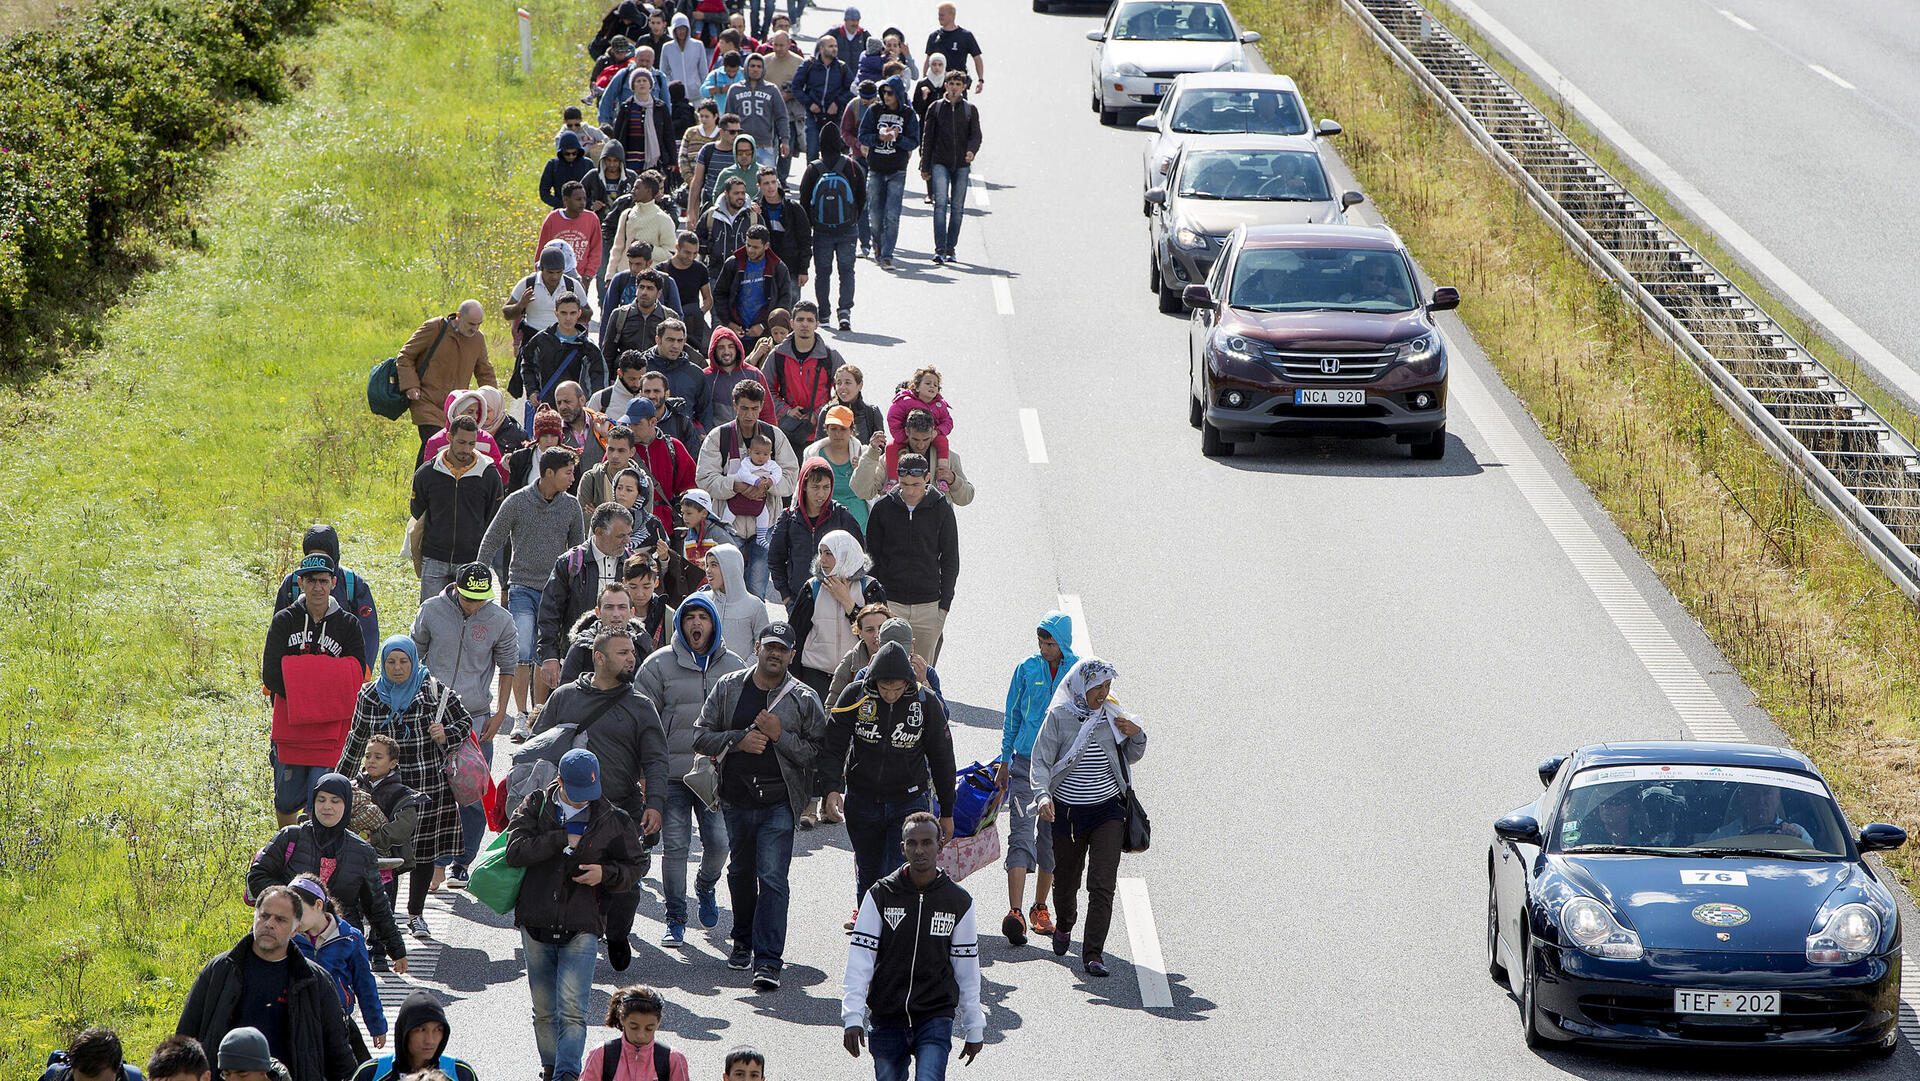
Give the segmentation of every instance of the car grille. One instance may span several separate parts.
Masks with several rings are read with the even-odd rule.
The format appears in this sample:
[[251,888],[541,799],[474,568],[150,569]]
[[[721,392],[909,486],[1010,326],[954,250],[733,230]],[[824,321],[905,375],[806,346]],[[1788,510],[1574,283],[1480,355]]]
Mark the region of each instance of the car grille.
[[1146,72],[1147,77],[1158,80],[1170,81],[1180,75],[1191,73],[1183,69],[1173,71],[1150,71]]
[[1395,352],[1316,352],[1280,350],[1262,346],[1261,351],[1268,363],[1286,379],[1302,382],[1339,382],[1343,383],[1366,382],[1379,378],[1393,362]]
[[1673,1010],[1673,999],[1631,996],[1598,995],[1579,998],[1580,1008],[1592,1021],[1609,1026],[1647,1027],[1674,1035],[1729,1041],[1761,1041],[1774,1034],[1807,1030],[1850,1030],[1866,1021],[1869,1012],[1858,1001],[1830,1000],[1795,995],[1783,995],[1781,1015],[1752,1017],[1677,1015]]

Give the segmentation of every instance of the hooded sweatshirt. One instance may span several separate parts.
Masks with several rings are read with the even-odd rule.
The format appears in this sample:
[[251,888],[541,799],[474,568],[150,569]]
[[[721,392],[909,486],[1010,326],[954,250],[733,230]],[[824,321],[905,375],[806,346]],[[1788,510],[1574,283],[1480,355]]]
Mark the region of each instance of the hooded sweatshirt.
[[[556,155],[547,162],[540,179],[539,192],[541,200],[551,208],[558,209],[564,204],[560,193],[563,186],[569,181],[585,181],[586,176],[596,168],[595,164],[587,155],[585,146],[576,134],[566,130],[556,138]],[[571,161],[560,158],[560,151],[580,151],[579,156]]]
[[[375,652],[380,641],[377,605],[370,587],[364,578],[341,565],[339,540],[336,530],[331,525],[317,524],[308,529],[302,539],[301,554],[323,553],[332,561],[336,570],[332,596],[346,610],[354,615],[360,622],[367,666],[371,668],[376,659]],[[288,572],[274,598],[273,609],[276,613],[294,603],[299,596],[297,572]]]
[[[661,50],[657,60],[669,83],[679,82],[690,90],[702,86],[708,73],[709,52],[705,45],[691,34],[691,20],[682,12],[674,14],[669,27],[671,37]],[[679,31],[684,28],[688,31],[683,42]]]
[[790,129],[790,120],[782,88],[765,77],[756,81],[744,75],[748,65],[742,63],[743,79],[729,91],[726,111],[736,112],[741,118],[742,132],[753,137],[757,146],[775,146],[787,139]]
[[[703,705],[722,676],[747,667],[739,655],[727,648],[715,604],[709,595],[701,591],[690,596],[674,614],[671,647],[654,652],[641,665],[634,681],[634,689],[655,703],[667,734],[668,776],[678,780],[694,767],[696,725]],[[703,610],[713,622],[717,632],[705,652],[695,653],[685,636],[683,621],[688,611]]]
[[800,469],[793,500],[774,525],[770,539],[769,561],[771,582],[780,598],[793,599],[811,574],[811,567],[822,538],[836,530],[845,530],[855,542],[864,544],[864,531],[854,514],[831,495],[816,515],[806,515],[802,509],[808,476],[818,471],[833,475],[833,467],[822,456],[809,456]]
[[722,588],[716,590],[711,582],[692,596],[706,596],[719,614],[723,642],[733,643],[751,653],[759,632],[771,623],[764,601],[748,590],[744,571],[745,561],[740,549],[731,544],[720,544],[710,550],[720,565]]
[[[866,161],[870,171],[887,174],[898,173],[906,169],[914,149],[919,145],[920,121],[909,106],[904,82],[898,75],[881,83],[879,103],[867,110],[861,121],[860,142],[866,149]],[[881,141],[880,124],[898,125],[898,135],[891,141]]]
[[714,198],[717,204],[724,191],[728,180],[735,177],[740,178],[745,186],[747,204],[751,205],[758,199],[757,164],[752,161],[746,166],[741,166],[738,161],[738,151],[743,144],[751,151],[757,152],[758,142],[754,136],[744,132],[734,137],[732,148],[734,156],[727,166],[721,170],[715,180]]
[[[451,1034],[451,1027],[445,1011],[431,991],[420,989],[413,992],[405,999],[396,1015],[393,1040],[389,1044],[388,1052],[362,1064],[353,1076],[353,1081],[393,1081],[421,1069],[437,1068],[452,1081],[477,1081],[477,1073],[468,1063],[445,1053]],[[434,1053],[437,1063],[410,1063],[410,1069],[398,1069],[397,1054],[406,1051],[410,1032],[429,1022],[441,1024],[444,1034]]]
[[1061,679],[1079,659],[1072,649],[1072,618],[1058,609],[1048,612],[1038,623],[1036,630],[1047,632],[1060,647],[1063,659],[1052,668],[1037,651],[1017,665],[1009,685],[1004,714],[1001,760],[1011,762],[1014,755],[1030,756],[1053,695]]
[[301,933],[294,936],[295,945],[309,960],[313,961],[332,978],[339,993],[344,1011],[349,1017],[358,1004],[369,1035],[385,1035],[389,1028],[379,995],[379,987],[371,971],[366,940],[356,928],[339,917],[330,915],[326,927],[316,935]]
[[[734,420],[735,413],[732,403],[732,393],[735,386],[748,379],[758,380],[771,395],[771,387],[760,369],[744,362],[747,352],[737,335],[729,328],[723,326],[713,329],[706,353],[707,363],[705,370],[709,406],[705,426],[710,429]],[[719,343],[724,340],[731,342],[734,348],[735,366],[729,370],[722,370],[714,359]]]
[[518,659],[518,632],[512,617],[503,606],[490,601],[482,604],[471,617],[462,612],[456,586],[450,584],[444,591],[420,604],[410,631],[425,666],[451,686],[463,706],[476,718],[491,713],[498,675],[512,675]]
[[[825,751],[819,772],[822,791],[856,791],[879,802],[892,802],[925,797],[930,786],[939,804],[939,818],[952,817],[956,791],[954,753],[945,709],[938,697],[919,685],[906,648],[890,641],[882,646],[862,682],[848,686],[830,714]],[[895,702],[887,703],[878,689],[882,681],[906,681],[908,688]]]

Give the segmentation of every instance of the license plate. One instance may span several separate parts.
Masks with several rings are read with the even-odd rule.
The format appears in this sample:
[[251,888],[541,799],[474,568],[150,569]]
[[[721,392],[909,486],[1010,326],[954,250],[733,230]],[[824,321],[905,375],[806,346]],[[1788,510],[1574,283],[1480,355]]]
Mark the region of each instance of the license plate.
[[1364,389],[1338,389],[1304,388],[1296,391],[1295,404],[1300,405],[1361,406],[1366,405],[1366,393]]
[[1162,82],[1155,82],[1153,93],[1157,95],[1164,95],[1169,92],[1172,83]]
[[1781,1014],[1780,993],[1776,991],[1747,991],[1675,990],[1675,1012],[1686,1014],[1737,1015],[1750,1016]]

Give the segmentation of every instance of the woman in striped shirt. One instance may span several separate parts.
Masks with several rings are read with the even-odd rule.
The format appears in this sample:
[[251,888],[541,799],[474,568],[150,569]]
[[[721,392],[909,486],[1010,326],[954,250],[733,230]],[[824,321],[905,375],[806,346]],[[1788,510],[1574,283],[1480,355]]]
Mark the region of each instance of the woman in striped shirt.
[[1084,873],[1089,897],[1082,945],[1083,964],[1089,976],[1109,976],[1102,952],[1110,924],[1124,829],[1122,796],[1130,784],[1120,756],[1130,765],[1144,756],[1147,738],[1142,728],[1124,712],[1110,692],[1116,669],[1091,656],[1077,662],[1058,685],[1035,743],[1032,758],[1032,789],[1042,793],[1035,806],[1036,817],[1052,825],[1055,856],[1053,952],[1065,956],[1077,916],[1079,890]]

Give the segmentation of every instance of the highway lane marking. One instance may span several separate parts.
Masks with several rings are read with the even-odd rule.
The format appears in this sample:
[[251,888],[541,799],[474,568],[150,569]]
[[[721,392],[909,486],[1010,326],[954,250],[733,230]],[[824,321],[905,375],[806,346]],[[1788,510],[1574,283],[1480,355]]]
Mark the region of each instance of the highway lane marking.
[[1735,25],[1747,31],[1756,31],[1757,27],[1727,9],[1717,9],[1720,14]]
[[1004,272],[997,272],[992,274],[991,281],[994,294],[997,313],[1004,316],[1010,316],[1014,314],[1014,307],[1009,282]]
[[1689,739],[1742,743],[1750,740],[1598,536],[1492,398],[1471,364],[1453,365],[1451,389],[1494,454],[1576,570],[1680,718]]
[[1064,612],[1071,620],[1076,654],[1081,657],[1097,656],[1092,646],[1090,631],[1080,596],[1076,594],[1060,593],[1058,597],[1060,611]]
[[1915,1004],[1920,1002],[1920,966],[1916,966],[1916,958],[1910,954],[1903,954],[1903,961],[1899,1028],[1913,1051],[1920,1052],[1920,1010]]
[[1669,164],[1651,150],[1550,63],[1473,0],[1447,0],[1450,4],[1504,50],[1518,65],[1531,71],[1538,81],[1554,90],[1586,123],[1663,188],[1791,302],[1862,359],[1882,383],[1911,402],[1920,402],[1920,375],[1782,261]]
[[1120,878],[1116,884],[1127,926],[1132,959],[1144,1008],[1171,1008],[1174,1004],[1145,880],[1140,878]]
[[1821,65],[1809,63],[1807,66],[1814,72],[1827,79],[1845,90],[1853,90],[1858,89],[1853,84]]
[[1018,411],[1029,460],[1031,464],[1048,464],[1048,458],[1037,411],[1030,408],[1023,408]]
[[991,200],[986,180],[977,172],[970,169],[969,176],[969,189],[978,189],[973,201],[981,210],[988,210],[991,206]]

